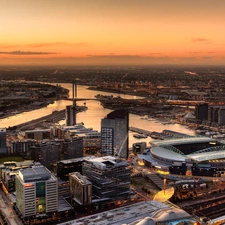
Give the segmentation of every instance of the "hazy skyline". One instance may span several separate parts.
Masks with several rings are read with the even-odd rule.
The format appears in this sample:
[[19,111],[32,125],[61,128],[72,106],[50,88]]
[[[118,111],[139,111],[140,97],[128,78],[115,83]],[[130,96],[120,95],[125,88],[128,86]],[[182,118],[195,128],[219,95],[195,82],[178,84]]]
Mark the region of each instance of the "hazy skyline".
[[225,0],[194,0],[190,1],[178,0],[75,0],[0,0],[0,65],[9,64],[104,64],[119,64],[123,63],[130,64],[156,64],[160,63],[185,64],[223,64],[225,57],[225,16],[224,12],[225,6]]

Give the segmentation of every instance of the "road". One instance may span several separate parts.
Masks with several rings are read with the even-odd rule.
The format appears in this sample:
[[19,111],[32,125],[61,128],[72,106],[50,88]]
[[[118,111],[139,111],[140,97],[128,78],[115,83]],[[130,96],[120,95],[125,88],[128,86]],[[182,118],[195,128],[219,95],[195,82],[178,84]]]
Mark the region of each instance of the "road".
[[0,208],[4,215],[5,215],[6,219],[10,225],[22,225],[22,223],[19,219],[17,215],[13,209],[9,199],[7,197],[1,189],[0,191]]
[[56,111],[51,114],[50,114],[46,116],[44,116],[40,118],[27,122],[17,125],[17,129],[21,130],[25,130],[29,128],[34,127],[41,123],[43,123],[44,120],[51,120],[53,121],[54,119],[54,122],[58,122],[58,121],[63,119],[64,116],[65,118],[65,110],[59,110],[61,111]]

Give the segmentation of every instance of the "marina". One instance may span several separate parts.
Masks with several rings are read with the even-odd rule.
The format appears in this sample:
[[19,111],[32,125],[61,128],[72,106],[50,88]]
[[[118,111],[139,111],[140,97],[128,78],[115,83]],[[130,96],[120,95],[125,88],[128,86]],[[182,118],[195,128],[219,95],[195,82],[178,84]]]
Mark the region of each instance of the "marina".
[[147,138],[147,135],[143,134],[134,134],[133,137],[136,138],[140,139],[143,138]]

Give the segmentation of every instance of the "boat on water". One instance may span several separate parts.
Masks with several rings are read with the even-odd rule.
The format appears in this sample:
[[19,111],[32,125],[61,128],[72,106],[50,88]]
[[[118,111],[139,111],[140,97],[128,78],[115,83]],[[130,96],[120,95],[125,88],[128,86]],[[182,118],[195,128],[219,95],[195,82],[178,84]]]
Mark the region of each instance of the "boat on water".
[[174,122],[164,122],[161,124],[165,125],[174,124]]
[[219,133],[215,131],[208,131],[204,133],[206,134],[204,135],[212,137],[214,135],[218,135]]
[[211,137],[217,139],[221,139],[225,138],[225,134],[216,134]]
[[11,114],[16,114],[21,113],[19,111],[15,110],[16,111],[12,111]]
[[139,118],[143,120],[148,120],[148,116],[145,115],[145,116]]
[[206,132],[206,130],[205,130],[198,129],[194,131],[198,134],[205,134]]
[[143,134],[134,134],[133,137],[136,138],[140,139],[141,138],[147,138],[147,135]]

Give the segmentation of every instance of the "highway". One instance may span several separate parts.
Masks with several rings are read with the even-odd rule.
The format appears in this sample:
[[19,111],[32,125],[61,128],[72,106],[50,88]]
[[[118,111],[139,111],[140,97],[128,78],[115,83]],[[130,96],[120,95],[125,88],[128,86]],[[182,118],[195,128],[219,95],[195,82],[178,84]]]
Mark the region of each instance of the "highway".
[[[17,125],[17,129],[20,130],[33,129],[39,125],[42,127],[43,126],[43,122],[47,122],[48,121],[56,123],[61,120],[65,119],[66,113],[65,114],[65,109],[58,111],[54,111],[50,114],[33,120]],[[82,112],[88,108],[81,106],[76,106],[77,110],[76,113]],[[45,126],[49,128],[49,125],[46,126],[46,123]]]
[[39,118],[28,122],[17,125],[17,129],[20,130],[24,130],[30,128],[34,126],[37,126],[37,124],[41,123],[45,120],[54,120],[54,122],[58,122],[58,121],[63,119],[64,116],[65,118],[65,110],[59,110],[61,111],[56,111],[49,115],[42,117]]
[[4,214],[9,225],[22,225],[22,223],[19,219],[17,215],[13,209],[11,204],[10,201],[2,190],[0,190],[0,208],[3,214]]

